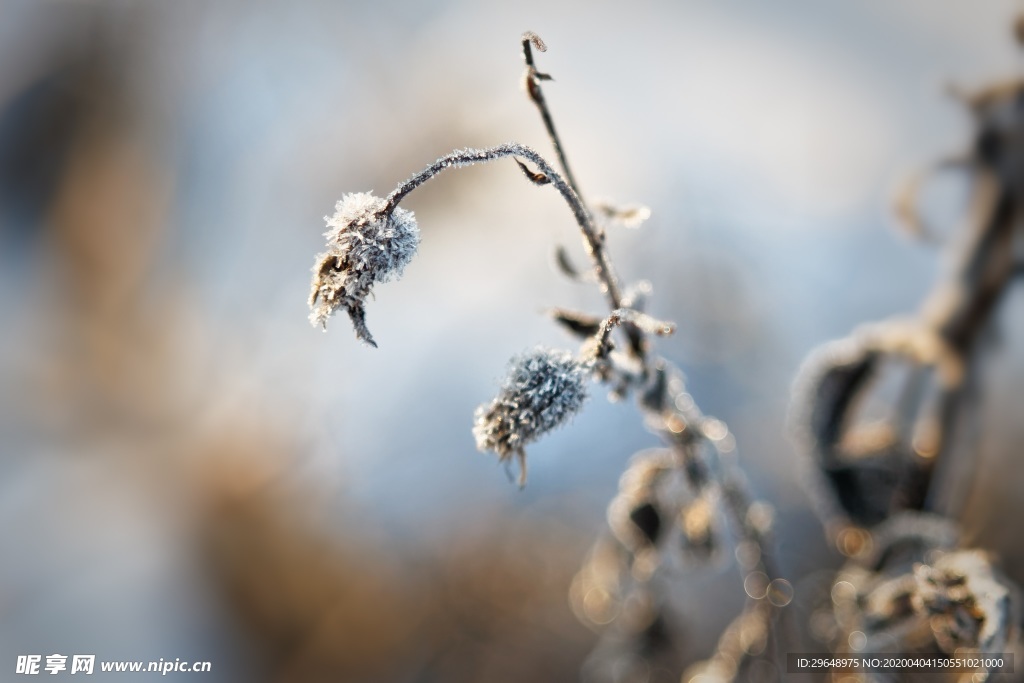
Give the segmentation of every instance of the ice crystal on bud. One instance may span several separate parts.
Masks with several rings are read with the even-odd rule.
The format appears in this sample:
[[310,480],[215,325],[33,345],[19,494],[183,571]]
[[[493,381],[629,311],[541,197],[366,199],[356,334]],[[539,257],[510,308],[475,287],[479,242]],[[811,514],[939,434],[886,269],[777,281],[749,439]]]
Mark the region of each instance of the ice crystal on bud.
[[513,455],[518,459],[520,467],[520,486],[525,485],[526,471],[524,446],[567,421],[581,408],[587,396],[586,381],[588,370],[568,352],[540,348],[512,359],[509,373],[498,396],[488,404],[480,406],[476,411],[473,431],[478,449],[497,453],[501,462],[507,462]]
[[328,251],[319,255],[313,269],[314,274],[309,301],[311,312],[309,318],[312,324],[326,326],[327,319],[339,308],[344,308],[350,317],[358,338],[369,345],[376,346],[366,325],[364,303],[375,283],[388,281],[399,276],[415,254],[421,236],[412,212],[397,208],[387,213],[387,201],[368,193],[352,193],[344,196],[336,205],[335,214],[325,218],[329,229],[326,233]]

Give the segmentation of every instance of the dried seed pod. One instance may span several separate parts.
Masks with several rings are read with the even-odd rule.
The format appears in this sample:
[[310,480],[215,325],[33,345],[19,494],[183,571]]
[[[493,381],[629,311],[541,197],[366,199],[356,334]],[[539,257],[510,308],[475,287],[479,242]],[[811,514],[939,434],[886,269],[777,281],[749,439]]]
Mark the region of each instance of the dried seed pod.
[[587,396],[586,382],[588,370],[567,352],[539,348],[511,360],[509,373],[497,397],[488,404],[480,406],[476,411],[473,430],[478,450],[496,452],[501,462],[507,462],[513,455],[518,459],[520,467],[520,486],[525,485],[526,471],[524,446],[566,422],[580,410]]
[[336,205],[335,214],[325,218],[330,229],[326,233],[328,251],[319,255],[313,269],[314,274],[309,301],[311,323],[326,327],[326,321],[337,309],[344,308],[350,317],[358,339],[372,346],[376,345],[365,323],[365,300],[377,282],[386,282],[399,276],[415,254],[420,240],[419,230],[412,212],[398,208],[386,213],[387,201],[368,193],[352,193],[344,196]]

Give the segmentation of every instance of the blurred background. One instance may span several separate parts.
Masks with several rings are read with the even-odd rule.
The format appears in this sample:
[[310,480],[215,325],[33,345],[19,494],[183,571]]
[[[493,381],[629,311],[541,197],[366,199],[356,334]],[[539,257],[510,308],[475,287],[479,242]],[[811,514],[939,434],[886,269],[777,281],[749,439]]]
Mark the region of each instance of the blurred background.
[[[396,183],[449,149],[517,140],[551,154],[540,121],[520,87],[519,34],[533,29],[549,44],[538,65],[556,78],[544,90],[585,195],[650,205],[653,217],[639,230],[611,233],[611,253],[624,280],[653,283],[652,314],[678,322],[679,332],[658,349],[683,367],[701,408],[731,425],[756,494],[776,506],[783,571],[795,581],[837,565],[798,479],[785,421],[791,379],[807,351],[863,322],[915,310],[942,268],[941,253],[894,232],[888,209],[897,181],[937,157],[967,147],[970,117],[942,92],[948,83],[973,86],[1021,72],[1021,53],[1011,34],[1020,3],[744,1],[508,3],[500,7],[468,2],[156,2],[104,0],[0,0],[0,670],[10,679],[18,654],[95,654],[98,660],[210,660],[204,681],[574,681],[595,636],[573,617],[566,595],[631,453],[656,444],[633,406],[605,402],[601,389],[575,422],[530,449],[530,484],[519,492],[491,456],[476,453],[470,430],[474,408],[494,395],[509,357],[533,346],[574,347],[541,313],[552,305],[600,313],[600,296],[557,275],[551,254],[563,243],[583,262],[573,221],[555,193],[530,186],[511,162],[448,173],[405,200],[423,229],[422,247],[401,282],[378,287],[367,317],[380,349],[361,347],[343,316],[323,335],[306,321],[310,268],[323,245],[324,217],[345,191],[388,192]],[[999,552],[1011,577],[1024,574],[1016,537],[999,521],[1013,510],[1024,476],[1006,463],[1023,431],[1014,394],[1024,377],[1019,291],[1003,305],[1001,337],[986,366],[986,424],[963,520],[974,543]],[[679,575],[674,633],[683,659],[706,655],[744,597],[734,568],[726,564]],[[927,194],[925,211],[954,227],[965,192],[952,181]]]

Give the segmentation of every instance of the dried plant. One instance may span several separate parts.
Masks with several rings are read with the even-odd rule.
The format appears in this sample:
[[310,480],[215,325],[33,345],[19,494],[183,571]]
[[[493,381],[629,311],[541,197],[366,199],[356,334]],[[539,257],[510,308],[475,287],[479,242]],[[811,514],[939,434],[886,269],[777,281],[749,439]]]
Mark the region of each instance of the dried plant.
[[496,452],[502,462],[514,455],[520,463],[520,486],[525,485],[526,467],[524,446],[562,424],[580,410],[587,397],[586,380],[587,368],[566,352],[558,352],[540,348],[533,352],[513,359],[508,377],[499,395],[490,404],[477,408],[473,430],[478,450]]
[[[990,554],[961,546],[955,520],[965,484],[973,470],[977,446],[967,428],[977,417],[981,360],[997,306],[1020,267],[1014,247],[1023,223],[1024,80],[990,85],[976,93],[955,93],[971,113],[976,128],[971,151],[935,165],[931,171],[957,169],[965,174],[972,188],[971,209],[964,231],[951,245],[953,271],[935,287],[917,315],[869,325],[810,354],[795,384],[791,423],[810,465],[807,476],[818,484],[820,508],[829,532],[850,563],[836,576],[831,593],[837,625],[830,642],[838,651],[953,652],[1003,653],[1015,650],[1019,636],[1019,598],[1016,586],[996,570]],[[927,173],[910,181],[897,200],[897,212],[913,236],[935,238],[917,210],[918,196]],[[879,398],[877,388],[892,379],[901,387],[895,399]],[[871,403],[883,405],[885,418],[871,420],[865,416]],[[904,680],[874,672],[865,673],[870,680]],[[984,680],[992,670],[982,670],[972,680]]]
[[[550,317],[582,344],[578,353],[537,349],[515,358],[496,398],[477,409],[473,431],[479,450],[495,452],[502,463],[518,462],[520,486],[526,483],[526,446],[570,419],[584,406],[589,378],[608,387],[612,399],[632,397],[663,446],[642,451],[630,461],[608,510],[608,531],[594,546],[569,591],[577,616],[601,634],[584,673],[588,679],[616,681],[677,680],[684,663],[671,619],[669,588],[682,568],[734,555],[747,601],[706,660],[688,665],[683,681],[779,680],[784,676],[784,653],[798,642],[781,634],[779,615],[795,594],[791,583],[781,576],[771,547],[772,508],[754,499],[737,460],[735,440],[724,422],[703,415],[686,389],[682,372],[655,352],[652,337],[673,333],[674,326],[645,314],[650,288],[644,281],[623,287],[608,253],[604,228],[615,223],[635,228],[651,215],[647,207],[584,201],[541,87],[552,77],[537,70],[533,50],[547,50],[537,34],[522,36],[525,92],[537,108],[558,159],[557,169],[533,149],[514,143],[447,153],[380,199],[368,194],[346,195],[329,221],[328,250],[317,258],[310,302],[312,323],[322,325],[335,310],[345,308],[361,341],[376,346],[365,325],[365,300],[375,284],[396,277],[414,254],[420,235],[411,214],[398,207],[405,196],[445,170],[510,158],[532,184],[552,187],[562,197],[580,229],[590,265],[580,269],[561,247],[556,260],[566,277],[598,285],[609,310],[601,315],[554,308]],[[960,545],[950,490],[959,475],[955,456],[969,459],[970,448],[955,448],[970,417],[983,333],[1003,292],[1019,268],[1011,247],[1021,224],[1024,83],[1014,81],[965,97],[979,126],[973,150],[955,164],[969,173],[975,193],[968,237],[956,249],[957,267],[915,316],[869,325],[811,354],[796,383],[790,423],[806,454],[827,531],[849,561],[831,582],[830,599],[814,618],[829,620],[825,641],[835,651],[954,652],[1000,653],[1015,648],[1018,636],[1018,590],[998,572],[991,555]],[[860,413],[883,376],[892,372],[902,387],[882,420],[864,420]],[[898,207],[916,234],[931,234],[913,209],[920,178],[911,184]],[[889,681],[885,672],[836,672]]]

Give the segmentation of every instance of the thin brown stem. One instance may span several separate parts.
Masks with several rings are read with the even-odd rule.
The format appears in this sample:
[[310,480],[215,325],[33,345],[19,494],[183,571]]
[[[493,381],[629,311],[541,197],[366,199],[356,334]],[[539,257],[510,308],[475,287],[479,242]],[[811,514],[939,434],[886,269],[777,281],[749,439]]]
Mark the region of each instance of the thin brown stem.
[[529,31],[523,34],[522,39],[523,58],[527,68],[524,77],[527,93],[538,109],[553,147],[555,151],[567,182],[581,198],[582,194],[569,166],[560,138],[557,133],[550,111],[547,106],[540,83],[541,80],[551,80],[550,76],[537,71],[534,62],[532,47],[536,47],[541,53],[547,50],[546,46],[537,34]]
[[522,157],[533,163],[563,197],[573,214],[581,230],[590,256],[593,261],[596,275],[609,306],[613,311],[622,307],[623,298],[617,279],[606,252],[600,232],[596,227],[590,214],[574,189],[544,158],[531,148],[515,143],[507,143],[489,148],[456,150],[440,158],[401,184],[387,198],[383,212],[392,212],[405,196],[424,183],[445,170],[464,167],[508,157]]

